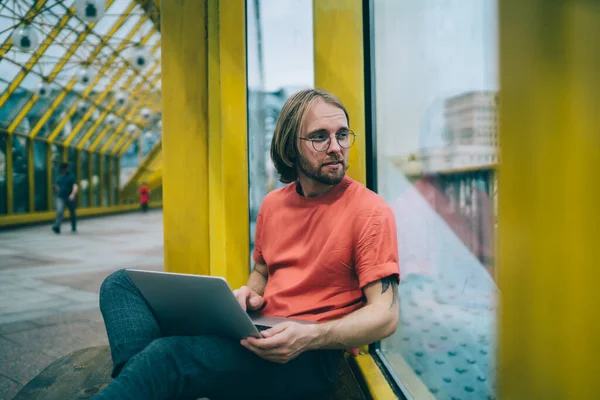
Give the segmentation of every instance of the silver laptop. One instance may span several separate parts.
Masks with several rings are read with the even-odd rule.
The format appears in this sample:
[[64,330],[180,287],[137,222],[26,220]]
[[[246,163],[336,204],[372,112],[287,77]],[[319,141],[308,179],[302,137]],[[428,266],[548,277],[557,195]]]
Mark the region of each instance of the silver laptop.
[[309,324],[313,322],[294,319],[265,316],[259,313],[248,313],[241,307],[226,280],[222,277],[126,269],[126,272],[148,303],[164,335],[171,336],[194,336],[206,334],[214,334],[223,335],[238,340],[251,336],[256,337],[261,337],[259,332],[281,322],[292,321],[304,324]]

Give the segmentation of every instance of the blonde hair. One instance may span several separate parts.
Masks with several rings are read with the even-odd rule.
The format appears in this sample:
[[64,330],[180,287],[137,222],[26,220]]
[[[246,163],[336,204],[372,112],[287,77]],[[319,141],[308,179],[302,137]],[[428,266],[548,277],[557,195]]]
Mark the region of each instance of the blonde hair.
[[317,99],[321,99],[327,103],[335,106],[341,109],[344,113],[349,124],[350,123],[348,113],[343,104],[333,95],[325,90],[315,89],[306,89],[295,93],[287,99],[280,112],[272,139],[271,148],[271,158],[280,176],[279,180],[284,183],[290,183],[297,180],[296,162],[299,154],[297,144],[297,139],[304,125],[306,117],[308,111]]

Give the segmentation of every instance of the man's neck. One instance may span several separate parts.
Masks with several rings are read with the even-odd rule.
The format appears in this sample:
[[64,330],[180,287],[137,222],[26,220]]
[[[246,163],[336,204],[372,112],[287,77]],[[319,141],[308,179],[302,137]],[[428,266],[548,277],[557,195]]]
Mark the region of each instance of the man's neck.
[[330,191],[335,185],[328,185],[324,184],[303,176],[299,176],[298,181],[297,190],[299,194],[305,197],[313,198],[326,193]]

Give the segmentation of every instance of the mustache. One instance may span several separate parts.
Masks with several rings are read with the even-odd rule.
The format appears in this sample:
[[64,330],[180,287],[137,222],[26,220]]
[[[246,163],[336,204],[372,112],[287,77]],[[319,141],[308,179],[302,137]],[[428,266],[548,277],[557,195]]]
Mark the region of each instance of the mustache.
[[339,163],[344,164],[344,159],[342,158],[337,159],[337,158],[335,159],[331,159],[326,161],[321,164],[323,166],[328,165],[335,164]]

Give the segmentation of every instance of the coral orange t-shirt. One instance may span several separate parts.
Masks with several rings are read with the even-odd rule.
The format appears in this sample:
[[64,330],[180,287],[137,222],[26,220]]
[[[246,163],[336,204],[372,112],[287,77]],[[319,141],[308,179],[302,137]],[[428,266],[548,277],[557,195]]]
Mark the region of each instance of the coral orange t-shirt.
[[257,220],[253,258],[255,262],[268,265],[268,278],[264,293],[266,304],[262,311],[264,315],[296,318],[321,322],[340,318],[362,307],[367,302],[361,288],[373,282],[392,275],[399,280],[398,251],[395,220],[392,210],[380,196],[346,176],[343,180],[328,192],[313,198],[304,197],[297,192],[297,182],[268,194],[262,203]]

